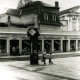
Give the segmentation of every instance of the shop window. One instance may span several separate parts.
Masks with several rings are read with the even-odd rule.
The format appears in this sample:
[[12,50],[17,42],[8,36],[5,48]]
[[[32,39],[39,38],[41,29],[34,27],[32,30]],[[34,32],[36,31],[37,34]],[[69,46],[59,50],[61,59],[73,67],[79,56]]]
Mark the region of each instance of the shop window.
[[76,47],[75,48],[76,42],[75,40],[71,40],[70,43],[70,49],[71,51],[75,51]]
[[0,40],[0,53],[6,53],[6,48],[7,50],[6,44],[6,40]]
[[31,48],[30,40],[22,40],[22,55],[26,55],[30,54],[30,46]]
[[54,40],[54,51],[60,51],[60,40]]
[[44,49],[46,49],[46,51],[48,54],[50,50],[51,52],[51,40],[45,40],[44,43]]

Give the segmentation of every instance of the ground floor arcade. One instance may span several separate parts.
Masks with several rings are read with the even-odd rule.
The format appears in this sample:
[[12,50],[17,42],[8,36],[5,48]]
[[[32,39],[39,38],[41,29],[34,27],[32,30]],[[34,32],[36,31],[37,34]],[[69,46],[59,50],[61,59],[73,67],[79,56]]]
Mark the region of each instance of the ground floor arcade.
[[[38,52],[41,53],[45,48],[48,54],[50,52],[48,51],[59,52],[64,52],[73,51],[80,50],[80,40],[77,36],[77,38],[73,36],[74,37],[70,36],[65,37],[63,36],[59,36],[55,35],[57,36],[50,35],[53,37],[48,36],[44,36],[46,35],[42,36],[39,38],[38,45]],[[6,54],[7,55],[20,55],[18,54],[23,55],[31,54],[30,53],[31,45],[30,41],[26,36],[26,34],[24,39],[22,35],[14,35],[16,36],[10,35],[9,35],[5,37],[3,35],[0,39],[0,54],[2,55]],[[16,49],[17,49],[16,51],[18,52],[15,53],[11,52]],[[13,36],[14,37],[10,37],[12,36]],[[35,45],[34,47],[36,47]]]

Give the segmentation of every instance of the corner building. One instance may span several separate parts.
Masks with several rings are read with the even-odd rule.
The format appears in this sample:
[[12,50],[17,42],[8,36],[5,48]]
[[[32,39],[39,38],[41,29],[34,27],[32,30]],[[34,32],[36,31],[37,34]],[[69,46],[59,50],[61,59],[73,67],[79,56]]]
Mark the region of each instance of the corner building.
[[[77,37],[75,34],[73,35],[72,32],[70,33],[63,31],[62,32],[62,28],[61,24],[62,25],[59,19],[59,13],[60,15],[58,2],[55,2],[55,6],[54,7],[50,5],[40,1],[34,1],[36,2],[31,1],[23,3],[22,1],[23,0],[19,1],[18,8],[16,9],[10,9],[4,14],[0,15],[0,55],[13,55],[13,56],[16,54],[12,54],[11,46],[12,47],[16,47],[14,48],[18,47],[19,49],[20,56],[21,55],[25,55],[30,54],[30,40],[28,36],[27,35],[27,30],[30,28],[36,28],[38,29],[40,34],[38,44],[38,50],[40,54],[44,49],[46,49],[48,54],[49,51],[57,52],[70,51],[70,38],[75,39],[73,38]],[[72,43],[74,42],[73,40]],[[74,36],[75,35],[75,37]]]

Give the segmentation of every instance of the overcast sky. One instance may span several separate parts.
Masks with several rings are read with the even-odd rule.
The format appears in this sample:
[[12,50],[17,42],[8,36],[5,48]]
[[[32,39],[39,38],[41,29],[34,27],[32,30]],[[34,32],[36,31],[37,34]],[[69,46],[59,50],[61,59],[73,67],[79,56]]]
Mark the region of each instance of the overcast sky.
[[[39,0],[39,1],[43,1],[44,2],[50,4],[54,6],[55,2],[56,1],[60,2],[59,3],[60,11],[70,8],[75,6],[80,5],[80,0]],[[5,12],[7,8],[16,8],[18,4],[19,0],[0,0],[0,13],[1,13]],[[37,0],[37,1],[38,1],[38,0]]]

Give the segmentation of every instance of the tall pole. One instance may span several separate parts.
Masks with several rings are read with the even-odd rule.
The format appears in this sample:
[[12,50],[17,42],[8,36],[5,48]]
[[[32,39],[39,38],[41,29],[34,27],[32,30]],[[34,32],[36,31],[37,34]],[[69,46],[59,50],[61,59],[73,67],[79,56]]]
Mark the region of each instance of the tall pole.
[[30,60],[30,64],[33,65],[38,65],[38,39],[39,33],[37,29],[35,28],[30,28],[28,32],[29,33],[27,33],[30,38],[31,43],[31,47]]

